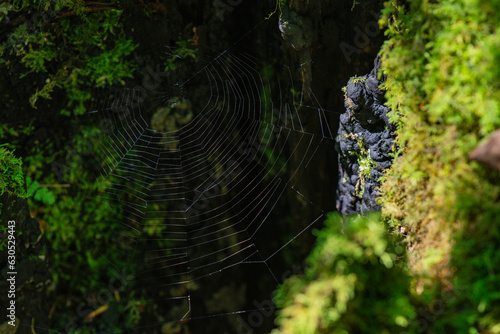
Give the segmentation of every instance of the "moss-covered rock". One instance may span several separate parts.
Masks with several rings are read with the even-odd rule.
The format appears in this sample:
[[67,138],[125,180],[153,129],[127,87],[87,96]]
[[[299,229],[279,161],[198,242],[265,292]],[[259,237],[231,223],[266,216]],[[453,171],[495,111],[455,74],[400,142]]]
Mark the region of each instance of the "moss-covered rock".
[[384,93],[379,87],[385,80],[384,76],[379,78],[380,61],[378,57],[374,63],[374,67],[370,74],[351,78],[344,89],[346,111],[341,115],[337,143],[337,149],[339,153],[339,182],[337,192],[337,210],[344,215],[356,213],[363,213],[381,209],[376,200],[378,194],[379,178],[383,175],[383,171],[391,166],[391,156],[394,139],[395,126],[389,120],[387,115],[390,110],[384,104]]

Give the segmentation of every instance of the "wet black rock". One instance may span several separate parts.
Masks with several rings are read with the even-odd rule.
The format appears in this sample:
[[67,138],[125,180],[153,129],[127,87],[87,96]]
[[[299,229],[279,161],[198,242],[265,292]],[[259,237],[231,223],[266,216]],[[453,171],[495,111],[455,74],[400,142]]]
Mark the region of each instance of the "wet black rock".
[[340,117],[340,123],[337,140],[337,150],[339,154],[339,185],[337,191],[337,210],[344,215],[381,210],[376,201],[378,194],[379,178],[383,175],[383,171],[391,166],[392,160],[390,155],[395,137],[395,126],[389,122],[387,114],[390,110],[385,106],[384,91],[378,87],[386,80],[384,76],[378,77],[380,66],[380,58],[375,58],[374,67],[370,74],[359,77],[354,77],[350,79],[345,90],[345,106],[346,110]]

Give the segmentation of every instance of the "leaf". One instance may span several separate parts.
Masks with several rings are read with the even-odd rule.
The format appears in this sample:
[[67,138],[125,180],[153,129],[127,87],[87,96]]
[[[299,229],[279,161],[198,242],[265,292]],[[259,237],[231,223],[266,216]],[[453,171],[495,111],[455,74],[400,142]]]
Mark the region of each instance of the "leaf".
[[35,181],[32,180],[31,177],[28,176],[26,179],[27,185],[28,186],[27,191],[27,197],[29,197],[33,196],[35,192],[39,187],[39,182]]
[[55,203],[55,197],[53,193],[46,188],[41,188],[36,191],[34,198],[36,200],[42,201],[44,204],[51,205]]

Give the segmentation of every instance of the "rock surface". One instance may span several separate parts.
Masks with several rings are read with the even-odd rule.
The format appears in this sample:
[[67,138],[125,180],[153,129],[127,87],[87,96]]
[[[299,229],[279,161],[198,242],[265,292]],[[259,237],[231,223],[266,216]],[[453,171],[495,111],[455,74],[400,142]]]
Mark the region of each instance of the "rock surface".
[[386,80],[384,76],[378,77],[380,66],[380,58],[375,58],[374,67],[370,74],[351,78],[344,90],[345,94],[344,103],[346,110],[340,117],[340,122],[337,140],[337,150],[339,154],[339,183],[337,191],[337,210],[344,215],[380,210],[376,200],[378,193],[379,180],[385,169],[389,168],[392,162],[391,154],[395,136],[395,126],[389,121],[387,113],[391,110],[384,105],[384,91],[378,87]]
[[487,141],[480,145],[475,148],[468,156],[469,160],[473,161],[477,161],[491,168],[496,170],[500,170],[500,130],[496,130]]

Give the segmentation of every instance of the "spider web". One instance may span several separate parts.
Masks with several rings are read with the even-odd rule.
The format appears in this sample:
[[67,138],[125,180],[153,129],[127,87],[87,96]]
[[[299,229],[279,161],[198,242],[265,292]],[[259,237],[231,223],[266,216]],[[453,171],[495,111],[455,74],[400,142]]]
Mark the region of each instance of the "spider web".
[[[321,223],[324,211],[316,206],[317,215],[308,222],[276,222],[288,192],[294,192],[302,205],[317,206],[300,192],[299,179],[306,178],[311,171],[310,162],[321,145],[330,145],[334,157],[334,134],[329,126],[325,110],[319,104],[309,86],[294,87],[292,73],[301,69],[285,68],[269,77],[264,77],[259,61],[238,44],[221,52],[207,51],[197,53],[198,64],[194,73],[186,73],[182,60],[176,63],[178,69],[167,72],[175,80],[168,80],[154,91],[116,88],[95,92],[92,107],[86,117],[105,128],[98,146],[94,149],[91,168],[99,182],[101,191],[92,195],[95,201],[104,200],[122,209],[112,217],[121,228],[113,233],[113,244],[120,244],[123,259],[138,266],[134,277],[128,277],[129,283],[146,286],[149,293],[144,300],[165,304],[173,311],[165,322],[201,319],[220,314],[239,314],[252,310],[252,305],[244,302],[215,306],[208,310],[206,287],[238,285],[243,274],[249,281],[262,280],[269,283],[267,289],[271,291],[280,283],[284,249],[293,247],[299,238]],[[307,130],[306,118],[318,121],[317,131]],[[250,296],[260,286],[254,282],[245,284]],[[286,170],[293,156],[297,163],[292,171]],[[305,105],[306,95],[310,96],[311,105]],[[256,291],[255,297],[268,294]],[[282,87],[292,87],[291,94]]]

